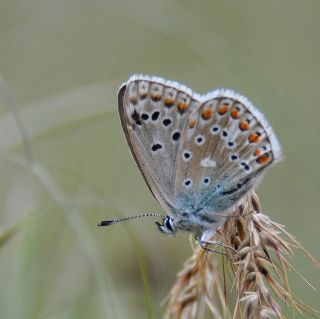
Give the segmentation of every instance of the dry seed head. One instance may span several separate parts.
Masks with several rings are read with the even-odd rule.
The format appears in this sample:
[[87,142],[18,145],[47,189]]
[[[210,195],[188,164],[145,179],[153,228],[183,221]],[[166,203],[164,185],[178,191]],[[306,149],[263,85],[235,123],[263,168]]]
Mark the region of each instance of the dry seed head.
[[[213,318],[234,319],[254,319],[285,318],[281,310],[280,303],[291,307],[299,312],[303,311],[312,315],[316,315],[317,311],[307,306],[295,297],[289,287],[287,276],[287,269],[294,269],[288,261],[288,257],[292,257],[292,248],[302,249],[317,268],[320,264],[286,231],[282,225],[275,223],[267,216],[261,213],[262,209],[257,195],[253,192],[247,199],[243,207],[239,207],[223,226],[219,228],[212,240],[221,241],[226,245],[233,247],[237,252],[226,249],[227,258],[220,259],[219,255],[208,252],[193,243],[193,255],[186,263],[183,270],[179,274],[169,296],[166,314],[166,319],[173,318],[195,318],[199,319],[206,318],[206,313],[211,313]],[[234,293],[236,300],[233,304],[230,297]],[[231,293],[226,294],[226,290],[231,287]]]

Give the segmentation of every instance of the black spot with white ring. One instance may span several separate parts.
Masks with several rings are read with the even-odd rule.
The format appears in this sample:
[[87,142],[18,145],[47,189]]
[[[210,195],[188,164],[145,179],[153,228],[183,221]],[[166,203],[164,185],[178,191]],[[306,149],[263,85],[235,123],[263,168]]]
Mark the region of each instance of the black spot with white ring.
[[163,120],[162,124],[166,127],[168,127],[172,122],[172,120],[168,118],[167,118]]
[[250,166],[245,162],[241,162],[240,164],[243,168],[245,171],[250,171]]
[[238,158],[238,156],[234,154],[230,156],[230,160],[233,161],[237,160]]
[[156,152],[162,149],[164,147],[159,143],[155,143],[154,145],[153,143],[152,149],[151,147],[152,152]]
[[227,144],[227,148],[231,149],[235,147],[235,143],[233,142],[228,142]]
[[205,142],[205,137],[202,135],[200,134],[196,136],[195,139],[195,143],[199,146],[203,145]]
[[141,126],[142,124],[141,120],[140,119],[139,113],[135,110],[134,111],[131,115],[131,117],[135,123],[136,125]]
[[151,117],[152,121],[157,121],[158,117],[159,119],[160,112],[158,111],[154,111],[156,112],[153,112]]
[[179,131],[177,131],[173,133],[172,136],[172,140],[175,142],[177,142],[179,139],[181,135]]
[[203,179],[203,183],[206,187],[207,186],[210,184],[210,179],[211,181],[210,177],[206,177]]
[[211,129],[211,133],[214,134],[218,134],[220,130],[220,126],[216,125],[214,125]]
[[141,119],[145,121],[147,121],[149,119],[149,115],[145,113],[141,114]]
[[193,183],[192,180],[188,178],[189,179],[185,179],[183,182],[183,185],[187,188],[193,187],[192,186]]
[[186,150],[184,151],[183,152],[183,160],[185,161],[189,161],[191,159],[192,155],[191,151],[187,150]]

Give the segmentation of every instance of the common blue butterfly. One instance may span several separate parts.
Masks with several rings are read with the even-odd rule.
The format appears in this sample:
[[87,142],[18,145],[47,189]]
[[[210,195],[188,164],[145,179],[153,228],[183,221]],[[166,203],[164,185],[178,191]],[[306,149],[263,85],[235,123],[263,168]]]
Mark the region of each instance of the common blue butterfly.
[[[130,150],[151,192],[168,214],[161,224],[157,222],[159,230],[164,233],[173,234],[179,230],[193,233],[200,243],[206,243],[233,212],[257,184],[267,168],[281,158],[281,150],[278,140],[263,114],[254,107],[244,96],[227,89],[217,89],[205,95],[196,94],[190,89],[178,83],[160,78],[141,75],[134,75],[120,87],[118,94],[118,105],[121,122]],[[151,213],[109,221],[100,222],[101,226],[113,224],[123,220],[145,216],[160,216]]]

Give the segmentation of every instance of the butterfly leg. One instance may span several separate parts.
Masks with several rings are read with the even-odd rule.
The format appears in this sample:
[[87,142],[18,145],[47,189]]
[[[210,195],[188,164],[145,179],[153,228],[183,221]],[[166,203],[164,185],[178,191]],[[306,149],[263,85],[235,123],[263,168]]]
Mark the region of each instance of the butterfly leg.
[[227,256],[227,254],[223,252],[215,250],[212,249],[207,247],[208,243],[208,242],[203,241],[199,241],[199,243],[201,247],[202,248],[207,251],[208,251],[220,254],[226,256]]
[[207,247],[209,245],[213,245],[218,246],[232,250],[236,253],[237,253],[237,250],[231,246],[227,245],[222,242],[215,241],[209,240],[216,234],[216,230],[210,229],[208,229],[202,233],[201,237],[198,238],[198,242],[199,241],[201,247],[207,250],[208,250],[220,253],[221,254],[226,255],[225,253],[219,252]]
[[227,245],[222,242],[214,241],[202,241],[202,243],[204,243],[206,245],[216,245],[224,248],[229,249],[236,253],[239,252],[236,249],[231,246]]

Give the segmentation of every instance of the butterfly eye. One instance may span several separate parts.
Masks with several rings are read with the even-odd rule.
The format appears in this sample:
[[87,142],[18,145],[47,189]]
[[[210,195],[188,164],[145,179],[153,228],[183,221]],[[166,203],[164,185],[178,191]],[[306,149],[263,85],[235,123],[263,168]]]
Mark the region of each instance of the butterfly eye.
[[172,232],[174,231],[172,225],[172,219],[170,217],[166,216],[164,222],[165,227]]
[[163,219],[163,224],[160,223],[156,221],[157,222],[155,222],[158,227],[159,231],[166,234],[171,234],[176,232],[174,225],[173,220],[171,217],[167,216]]

